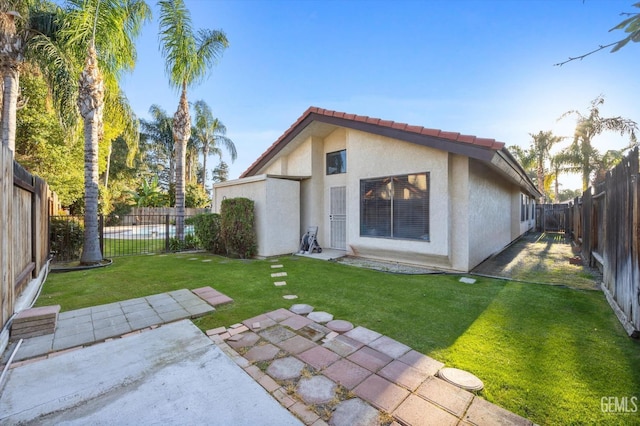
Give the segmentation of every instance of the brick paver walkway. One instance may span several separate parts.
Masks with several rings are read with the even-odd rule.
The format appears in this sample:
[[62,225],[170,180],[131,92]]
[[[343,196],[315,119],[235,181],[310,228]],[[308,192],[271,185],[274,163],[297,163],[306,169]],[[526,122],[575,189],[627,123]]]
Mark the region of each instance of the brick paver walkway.
[[[530,421],[493,404],[474,394],[453,385],[437,377],[437,373],[444,365],[402,343],[367,328],[357,327],[342,333],[337,333],[307,317],[310,306],[294,305],[291,310],[280,309],[242,321],[243,333],[230,334],[241,325],[235,324],[232,329],[223,327],[206,332],[214,342],[277,400],[307,425],[319,426],[328,424],[336,426],[367,425],[496,425],[532,425]],[[308,312],[302,315],[292,312]]]

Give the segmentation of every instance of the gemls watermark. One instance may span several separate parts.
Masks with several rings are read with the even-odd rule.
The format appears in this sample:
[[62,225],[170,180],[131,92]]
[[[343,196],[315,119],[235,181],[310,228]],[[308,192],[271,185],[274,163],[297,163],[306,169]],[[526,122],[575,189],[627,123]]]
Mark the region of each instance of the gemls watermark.
[[621,397],[613,396],[609,396],[607,397],[602,397],[600,403],[602,412],[606,413],[619,414],[638,413],[638,405],[639,401],[637,396],[628,397],[626,396]]

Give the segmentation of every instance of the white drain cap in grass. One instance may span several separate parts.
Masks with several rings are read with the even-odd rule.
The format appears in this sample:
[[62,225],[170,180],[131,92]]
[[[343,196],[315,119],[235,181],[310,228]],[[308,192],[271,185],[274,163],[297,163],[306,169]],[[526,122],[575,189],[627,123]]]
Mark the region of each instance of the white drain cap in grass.
[[454,385],[469,391],[478,391],[483,389],[484,385],[480,379],[471,373],[455,368],[444,368],[438,371],[438,376],[444,380]]

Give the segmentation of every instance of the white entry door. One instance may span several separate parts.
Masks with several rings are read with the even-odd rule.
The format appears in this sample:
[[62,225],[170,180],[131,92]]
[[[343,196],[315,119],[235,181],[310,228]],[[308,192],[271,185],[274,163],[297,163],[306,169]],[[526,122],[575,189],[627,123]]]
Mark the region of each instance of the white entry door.
[[330,188],[330,219],[331,241],[331,248],[345,250],[346,248],[346,187],[344,186]]

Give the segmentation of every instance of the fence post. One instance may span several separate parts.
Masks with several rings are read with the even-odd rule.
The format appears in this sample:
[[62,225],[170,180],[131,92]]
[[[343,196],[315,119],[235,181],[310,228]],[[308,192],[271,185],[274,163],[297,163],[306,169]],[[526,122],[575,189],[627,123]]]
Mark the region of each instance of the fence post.
[[168,214],[166,215],[165,216],[165,252],[169,252],[170,250],[170,215]]
[[105,258],[104,247],[104,225],[105,227],[104,219],[104,215],[100,214],[99,217],[99,239],[100,251],[102,255],[103,258]]

